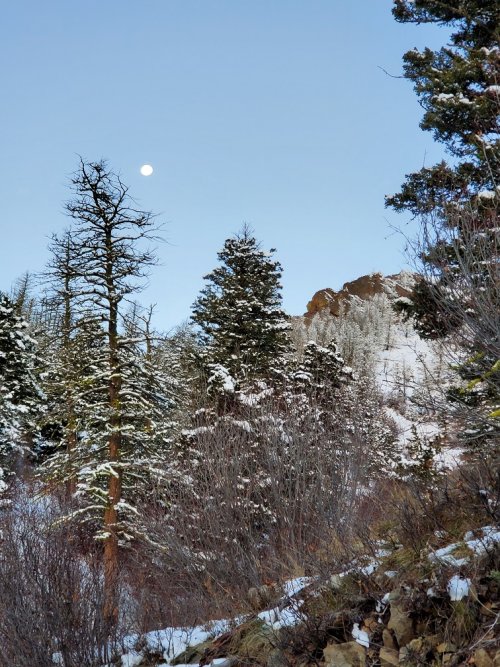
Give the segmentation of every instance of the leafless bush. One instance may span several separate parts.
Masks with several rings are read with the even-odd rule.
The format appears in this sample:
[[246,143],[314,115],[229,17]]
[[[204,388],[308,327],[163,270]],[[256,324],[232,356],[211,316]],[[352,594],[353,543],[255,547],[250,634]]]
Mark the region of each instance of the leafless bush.
[[[366,406],[354,399],[346,404],[334,393],[316,397],[299,406],[273,397],[264,400],[258,408],[242,405],[214,423],[205,422],[187,436],[176,473],[173,477],[169,497],[160,497],[149,507],[147,531],[155,543],[153,559],[164,576],[158,588],[155,584],[158,605],[154,614],[167,613],[178,604],[183,622],[193,622],[188,609],[205,609],[209,614],[226,615],[241,609],[249,587],[264,584],[275,586],[281,579],[295,575],[328,573],[340,553],[334,549],[335,544],[349,541],[372,482],[371,451],[376,448],[379,435],[374,425],[371,432]],[[147,600],[153,604],[154,595]]]
[[437,536],[443,537],[448,535],[453,539],[460,539],[466,531],[494,523],[498,523],[499,515],[500,482],[498,469],[491,466],[488,457],[481,458],[475,457],[472,461],[464,462],[452,471],[428,478],[417,476],[395,481],[387,487],[383,502],[386,516],[389,521],[379,523],[379,532],[382,528],[388,538],[413,551],[416,557],[420,557],[421,550],[430,541],[435,541]]
[[99,564],[100,560],[95,545],[87,545],[84,552],[74,526],[56,523],[60,515],[53,501],[28,495],[19,490],[15,504],[1,516],[0,571],[0,664],[21,667],[52,667],[56,664],[66,667],[95,667],[108,661],[116,644],[116,629],[106,626],[102,612],[104,602],[102,572]]
[[[479,196],[478,201],[463,207],[449,206],[446,220],[430,215],[421,220],[421,232],[419,237],[411,243],[411,252],[418,261],[418,267],[424,278],[416,292],[417,308],[422,318],[420,323],[429,335],[444,336],[443,351],[449,366],[460,370],[463,391],[458,389],[450,394],[450,383],[436,387],[431,406],[435,412],[444,414],[462,428],[463,437],[469,445],[482,450],[485,438],[494,445],[500,435],[500,420],[498,414],[498,397],[500,393],[500,369],[497,364],[500,356],[500,230],[497,195],[483,204]],[[493,458],[498,457],[498,449],[493,448]]]

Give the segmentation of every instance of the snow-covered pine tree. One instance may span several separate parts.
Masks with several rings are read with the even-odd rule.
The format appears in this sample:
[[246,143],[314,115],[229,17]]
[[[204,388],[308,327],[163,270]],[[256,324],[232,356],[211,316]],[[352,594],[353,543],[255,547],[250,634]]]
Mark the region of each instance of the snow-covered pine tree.
[[[383,409],[383,399],[370,370],[355,375],[339,353],[336,341],[332,339],[326,348],[311,341],[305,346],[303,356],[296,369],[291,371],[288,390],[283,396],[287,399],[289,416],[285,423],[296,433],[311,432],[310,422],[313,414],[315,434],[310,446],[316,447],[316,440],[321,443],[322,452],[317,455],[325,456],[325,452],[329,452],[332,459],[341,454],[340,465],[345,466],[344,456],[352,457],[352,466],[357,469],[359,480],[368,478],[375,473],[389,473],[397,468],[399,457],[394,425]],[[304,429],[304,424],[310,425]]]
[[500,209],[500,130],[498,121],[500,108],[500,7],[497,0],[415,0],[395,0],[393,11],[396,20],[405,23],[433,23],[449,27],[452,31],[448,44],[437,51],[412,49],[404,55],[405,77],[411,81],[425,111],[420,127],[431,132],[453,157],[453,163],[441,162],[408,175],[399,193],[387,198],[387,204],[397,211],[409,211],[421,221],[421,242],[417,243],[422,279],[417,282],[412,300],[400,302],[401,310],[415,318],[419,332],[423,337],[438,338],[453,335],[455,345],[463,351],[452,360],[464,381],[450,395],[455,405],[455,412],[465,424],[463,435],[466,441],[486,452],[489,444],[495,449],[500,433],[500,313],[499,304],[500,284],[498,266],[500,251],[499,217]]
[[35,418],[41,407],[42,396],[36,376],[37,361],[35,340],[31,337],[27,321],[18,313],[14,304],[5,294],[0,293],[0,494],[7,489],[7,478],[15,462],[16,454],[23,451],[28,444],[27,438],[33,435]]
[[[82,366],[91,358],[82,347],[81,343],[87,318],[77,308],[77,294],[76,276],[81,268],[79,264],[82,259],[69,231],[65,230],[60,236],[54,234],[49,245],[50,258],[43,279],[45,290],[43,303],[44,355],[44,388],[47,398],[47,407],[42,424],[42,441],[39,454],[41,460],[56,447],[60,456],[62,445],[66,450],[66,458],[70,460],[77,441],[77,421],[75,411],[76,393]],[[69,475],[66,480],[69,499],[75,491],[75,478],[70,475],[71,466],[65,466]]]
[[[116,598],[120,542],[134,533],[139,513],[133,505],[148,477],[148,469],[154,475],[158,470],[153,457],[164,444],[157,418],[160,409],[162,388],[152,364],[146,364],[137,335],[129,336],[126,327],[126,306],[132,295],[139,291],[148,268],[156,262],[155,254],[147,245],[156,238],[157,225],[151,213],[136,208],[119,176],[110,170],[105,162],[81,162],[72,179],[73,199],[67,203],[66,209],[73,222],[69,230],[69,246],[63,242],[57,245],[58,261],[53,262],[59,273],[59,290],[63,298],[63,318],[67,314],[64,299],[69,296],[71,313],[70,356],[80,347],[80,367],[71,387],[76,437],[74,447],[66,448],[66,456],[58,456],[51,463],[51,471],[58,476],[70,475],[74,477],[82,512],[101,522],[98,534],[104,541],[104,569],[107,595],[105,614],[110,621],[116,620],[119,605]],[[63,332],[62,349],[68,341],[67,332]],[[70,254],[70,262],[61,257],[68,250]],[[63,387],[63,396],[68,396],[67,387]],[[68,276],[70,270],[70,289],[66,284]],[[166,458],[164,448],[160,458]]]
[[[404,56],[404,76],[413,83],[420,102],[425,111],[421,124],[422,129],[431,131],[435,139],[446,146],[455,159],[453,164],[441,162],[408,175],[400,193],[387,198],[387,204],[398,210],[408,210],[416,216],[431,212],[447,222],[457,206],[465,206],[478,199],[487,210],[494,201],[500,166],[500,140],[498,131],[500,55],[498,46],[500,38],[500,10],[497,0],[394,0],[393,15],[399,23],[432,23],[449,27],[452,31],[449,44],[435,51],[429,48],[409,50]],[[453,256],[448,257],[449,264]]]
[[[283,371],[283,358],[290,350],[288,318],[281,307],[281,266],[273,257],[274,250],[264,252],[246,224],[236,236],[227,240],[218,255],[220,265],[204,278],[208,282],[193,306],[192,320],[200,329],[198,344],[192,350],[191,381],[191,423],[187,424],[178,443],[175,471],[180,487],[173,493],[185,497],[186,524],[197,530],[192,507],[200,501],[208,508],[218,502],[237,522],[231,530],[239,545],[249,544],[255,531],[272,521],[272,513],[260,492],[249,492],[248,480],[259,489],[267,484],[268,474],[262,460],[262,442],[251,422],[259,417],[260,405],[244,405],[245,396],[256,390],[274,391],[271,387]],[[230,541],[227,522],[215,529],[223,542]],[[214,494],[210,487],[230,484],[231,493]],[[173,497],[171,507],[182,514],[184,510]],[[225,483],[221,463],[225,459],[227,470]],[[202,523],[206,512],[196,513]]]
[[194,304],[192,319],[201,328],[203,341],[205,345],[205,363],[209,366],[218,365],[227,369],[229,375],[238,382],[249,379],[268,377],[281,356],[289,350],[288,318],[281,307],[281,265],[273,259],[274,250],[263,251],[247,225],[235,237],[227,239],[217,257],[221,264],[204,278],[207,284]]
[[340,388],[348,379],[352,379],[352,369],[346,366],[344,360],[338,352],[336,341],[332,339],[326,347],[324,347],[311,340],[305,345],[302,357],[297,369],[292,372],[292,381],[295,389],[314,396],[319,402],[331,399],[333,391]]
[[215,373],[222,391],[231,392],[230,409],[218,414],[210,400],[201,401],[190,428],[185,429],[175,457],[175,480],[170,488],[170,501],[165,523],[169,528],[166,539],[177,543],[176,554],[189,554],[189,566],[212,572],[241,566],[244,556],[254,565],[260,559],[304,558],[308,548],[329,537],[349,511],[362,489],[367,488],[375,477],[395,471],[398,461],[397,445],[394,426],[383,410],[381,396],[369,378],[355,379],[331,340],[326,348],[312,342],[306,344],[302,360],[289,364],[287,373],[280,374],[281,382],[269,383],[258,381],[241,389],[234,387],[224,368],[218,367]]

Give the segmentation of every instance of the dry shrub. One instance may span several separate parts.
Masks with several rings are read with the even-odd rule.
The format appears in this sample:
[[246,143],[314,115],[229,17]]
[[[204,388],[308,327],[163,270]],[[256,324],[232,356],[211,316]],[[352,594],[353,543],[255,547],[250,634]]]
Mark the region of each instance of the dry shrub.
[[375,541],[382,540],[395,547],[399,545],[412,552],[417,560],[420,556],[422,548],[430,545],[438,547],[451,541],[460,541],[466,531],[498,522],[500,487],[498,469],[488,457],[475,456],[471,461],[462,463],[454,469],[424,477],[417,475],[384,483],[381,492],[372,494],[370,501],[373,505],[372,518],[366,531],[357,533],[362,543],[368,548]]
[[339,559],[349,562],[352,552],[346,545],[355,537],[354,527],[368,520],[367,503],[373,472],[370,468],[370,437],[365,420],[344,416],[342,404],[335,395],[336,404],[321,396],[328,403],[328,421],[317,416],[326,412],[324,406],[312,402],[303,408],[300,418],[275,399],[270,399],[256,411],[240,407],[238,414],[218,419],[215,426],[197,428],[195,443],[188,441],[183,455],[190,464],[187,480],[173,475],[169,496],[152,499],[145,515],[146,531],[154,545],[147,565],[137,560],[138,573],[134,577],[146,591],[147,618],[158,624],[199,622],[201,618],[229,616],[245,610],[248,589],[264,584],[274,588],[284,579],[304,575],[328,575],[338,567]]
[[104,594],[99,549],[94,545],[88,545],[83,554],[78,532],[72,525],[57,523],[61,515],[54,499],[41,499],[18,488],[15,503],[1,515],[0,574],[0,664],[22,667],[53,667],[55,658],[62,667],[95,667],[109,660],[117,643],[117,630],[106,625],[102,613]]

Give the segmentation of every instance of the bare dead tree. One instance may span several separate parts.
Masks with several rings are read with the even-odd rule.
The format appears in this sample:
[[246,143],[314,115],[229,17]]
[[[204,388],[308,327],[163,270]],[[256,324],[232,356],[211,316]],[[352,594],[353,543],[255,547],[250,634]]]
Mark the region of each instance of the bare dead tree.
[[[125,315],[124,306],[142,288],[150,267],[156,263],[155,251],[150,244],[158,239],[158,226],[152,213],[137,208],[120,176],[110,170],[104,161],[88,162],[81,159],[79,167],[71,179],[73,197],[66,205],[66,210],[73,222],[67,236],[53,241],[52,282],[57,281],[56,291],[61,305],[63,335],[67,345],[71,345],[71,324],[79,318],[85,322],[91,322],[98,337],[102,339],[99,368],[94,364],[94,386],[101,386],[101,394],[95,408],[99,413],[101,437],[106,437],[105,445],[94,445],[101,451],[106,446],[106,456],[98,471],[99,480],[94,486],[102,509],[101,535],[104,545],[104,568],[107,596],[104,612],[107,620],[118,618],[117,586],[119,561],[119,543],[122,530],[120,506],[125,513],[127,505],[123,502],[124,474],[124,451],[129,444],[126,402],[123,395],[128,340],[120,334]],[[74,407],[68,394],[68,451],[70,458],[75,447]],[[75,488],[76,471],[69,479],[71,491]],[[83,489],[81,479],[78,486],[79,492]]]

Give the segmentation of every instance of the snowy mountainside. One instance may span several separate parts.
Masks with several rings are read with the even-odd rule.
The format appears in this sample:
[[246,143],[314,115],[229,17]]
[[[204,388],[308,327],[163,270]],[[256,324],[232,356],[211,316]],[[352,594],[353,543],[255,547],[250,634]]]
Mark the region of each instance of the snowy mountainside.
[[[385,411],[396,425],[403,459],[408,447],[415,438],[428,442],[434,440],[443,430],[443,425],[438,424],[438,418],[431,406],[442,398],[442,387],[448,385],[451,379],[441,343],[420,338],[412,322],[405,322],[400,314],[395,312],[393,305],[397,299],[406,297],[414,279],[413,274],[403,273],[383,279],[376,273],[375,293],[366,288],[364,296],[352,294],[346,297],[348,290],[343,288],[343,301],[333,315],[330,300],[321,308],[301,318],[295,318],[293,324],[294,341],[299,354],[309,339],[325,346],[334,338],[343,358],[358,376],[368,375],[374,380],[382,395]],[[435,463],[440,467],[453,467],[460,459],[461,449],[448,444],[447,449],[435,455]],[[364,284],[369,286],[368,277],[363,277]],[[358,280],[345,285],[356,285]],[[399,284],[404,284],[404,293]]]

